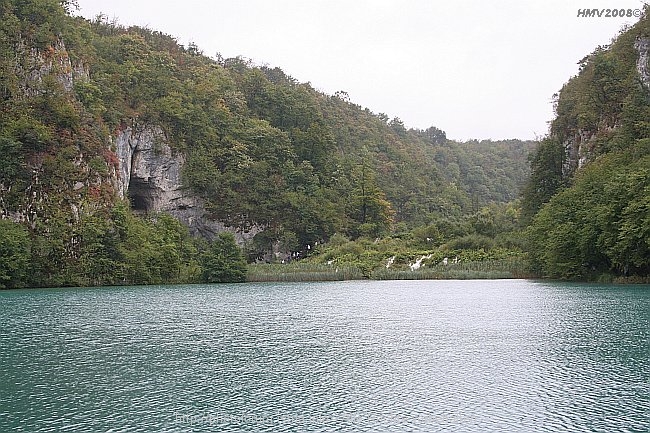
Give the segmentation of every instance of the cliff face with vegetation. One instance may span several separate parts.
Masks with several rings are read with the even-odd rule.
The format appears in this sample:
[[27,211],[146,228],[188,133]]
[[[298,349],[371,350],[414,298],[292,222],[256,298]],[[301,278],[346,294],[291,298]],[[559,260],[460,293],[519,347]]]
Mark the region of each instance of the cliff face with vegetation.
[[530,222],[529,238],[532,263],[537,274],[555,278],[592,278],[615,275],[646,279],[650,273],[650,79],[648,60],[650,56],[650,22],[646,12],[645,16],[634,26],[621,33],[609,46],[599,48],[580,62],[580,73],[565,84],[556,98],[556,116],[551,126],[551,133],[539,146],[533,158],[531,179],[525,189],[523,204],[524,218]]
[[50,0],[0,0],[0,218],[0,237],[15,240],[4,245],[0,286],[64,285],[194,281],[200,279],[211,241],[222,231],[232,232],[251,260],[304,255],[337,233],[351,238],[393,236],[410,237],[435,229],[437,244],[477,232],[477,226],[505,220],[514,225],[518,213],[512,203],[528,175],[527,156],[534,144],[517,140],[458,143],[447,139],[444,132],[434,127],[423,130],[407,129],[400,119],[373,113],[351,102],[344,91],[327,96],[306,83],[299,83],[278,68],[259,67],[244,59],[207,58],[196,46],[184,47],[166,34],[136,27],[126,28],[100,17],[91,21],[69,15],[74,2]]

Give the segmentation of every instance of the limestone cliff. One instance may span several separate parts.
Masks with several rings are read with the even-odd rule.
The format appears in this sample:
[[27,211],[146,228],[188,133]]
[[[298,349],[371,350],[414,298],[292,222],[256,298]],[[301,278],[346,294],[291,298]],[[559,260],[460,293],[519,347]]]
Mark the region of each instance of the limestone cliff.
[[646,89],[650,89],[650,66],[649,62],[650,58],[650,37],[638,37],[635,42],[634,47],[638,54],[638,58],[636,68],[642,83]]
[[183,154],[172,150],[162,129],[158,127],[133,123],[119,132],[112,140],[118,160],[118,168],[114,174],[115,188],[120,198],[129,199],[132,208],[136,213],[149,214],[164,212],[172,215],[188,227],[191,234],[210,239],[220,232],[228,231],[233,233],[240,244],[253,237],[256,231],[245,232],[234,227],[229,227],[210,218],[202,200],[191,193],[189,189],[184,187],[181,176],[185,158]]
[[53,75],[63,87],[64,91],[71,92],[76,81],[89,79],[89,71],[87,65],[81,62],[72,63],[64,42],[60,38],[50,47],[44,51],[39,51],[33,48],[28,48],[21,40],[17,47],[17,52],[18,56],[16,60],[15,67],[16,74],[20,79],[20,86],[25,96],[33,96],[38,93],[42,92],[41,84],[45,76]]
[[[601,108],[597,117],[587,126],[579,126],[580,120],[571,126],[563,128],[560,134],[564,136],[563,142],[567,157],[563,169],[564,177],[571,177],[577,170],[596,157],[598,153],[599,137],[606,136],[620,126],[620,111],[625,102],[617,101],[612,111],[612,106]],[[650,90],[650,37],[639,35],[631,43],[623,39],[618,43],[632,45],[636,60],[633,80],[637,86],[643,87],[646,91]],[[618,90],[603,86],[599,89],[602,93],[601,98],[614,98],[614,93]],[[597,96],[589,95],[584,97],[587,104],[596,105],[601,102]],[[599,87],[601,83],[595,83],[593,72],[589,77],[591,89]],[[581,114],[573,113],[579,120]],[[619,92],[624,95],[628,91],[624,90]],[[579,76],[574,79],[578,80],[583,77]],[[619,69],[625,69],[622,65]]]
[[[56,129],[29,123],[24,116],[20,121],[14,120],[14,129],[18,130],[19,139],[39,150],[31,153],[21,164],[25,170],[19,179],[11,179],[15,184],[0,182],[0,218],[7,218],[16,222],[25,222],[33,228],[38,218],[51,212],[52,202],[57,202],[63,212],[69,214],[69,219],[76,222],[79,218],[79,209],[85,204],[84,195],[90,188],[99,188],[104,179],[89,167],[89,158],[84,152],[83,145],[67,136],[58,143],[60,153],[65,153],[68,164],[66,173],[59,173],[60,178],[57,183],[50,180],[51,172],[57,169],[53,150],[49,152],[42,151],[49,145],[45,141],[53,141],[50,134]],[[63,41],[59,38],[46,50],[42,51],[29,46],[20,37],[13,46],[15,57],[11,59],[10,66],[16,78],[14,88],[15,100],[14,107],[25,101],[31,101],[28,109],[37,104],[32,101],[55,100],[47,83],[47,78],[53,77],[61,90],[60,98],[57,102],[74,100],[73,91],[75,83],[90,78],[87,66],[80,61],[73,64]],[[8,91],[10,87],[5,84],[4,91]]]
[[[228,231],[234,233],[237,241],[241,244],[252,237],[257,231],[245,232],[210,219],[201,199],[183,187],[181,174],[185,159],[183,154],[172,150],[162,128],[150,125],[140,125],[133,121],[130,126],[126,126],[111,136],[103,146],[106,150],[111,149],[117,157],[117,162],[109,172],[108,178],[101,178],[91,174],[88,158],[77,144],[72,146],[78,172],[70,182],[69,191],[65,194],[72,220],[79,220],[79,211],[85,204],[84,195],[89,192],[96,194],[104,183],[112,184],[116,197],[129,200],[134,211],[142,214],[169,213],[187,226],[191,234],[210,239],[219,232]],[[90,74],[88,66],[81,62],[73,64],[63,41],[59,39],[45,51],[29,48],[22,42],[18,43],[15,70],[20,91],[25,97],[36,97],[44,92],[43,82],[46,77],[54,77],[61,87],[67,98],[76,99],[74,91],[76,82],[89,80]],[[13,220],[31,222],[49,206],[43,198],[52,194],[41,189],[41,180],[47,155],[35,155],[29,162],[33,177],[27,186],[27,192],[19,206],[11,209],[4,205],[4,193],[0,200],[0,215]]]

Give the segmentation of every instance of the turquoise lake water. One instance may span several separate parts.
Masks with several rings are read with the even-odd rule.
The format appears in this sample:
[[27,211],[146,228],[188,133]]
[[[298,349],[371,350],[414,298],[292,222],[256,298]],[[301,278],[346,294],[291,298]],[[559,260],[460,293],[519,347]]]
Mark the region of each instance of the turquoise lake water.
[[605,286],[508,280],[487,281],[364,281],[316,283],[168,286],[0,291],[0,431],[49,432],[330,431],[650,431],[650,286]]

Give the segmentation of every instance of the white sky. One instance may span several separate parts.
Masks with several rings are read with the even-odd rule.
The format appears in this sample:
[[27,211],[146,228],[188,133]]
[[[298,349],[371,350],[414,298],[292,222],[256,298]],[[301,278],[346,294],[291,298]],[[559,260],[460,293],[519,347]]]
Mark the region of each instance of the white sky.
[[576,15],[580,8],[610,8],[641,9],[642,0],[499,0],[495,1],[461,0],[129,0],[78,0],[81,15],[92,19],[100,12],[124,25],[140,25],[174,36],[184,46],[193,41],[205,54],[213,57],[218,52],[227,58],[240,55],[260,64],[279,67],[301,82],[310,82],[312,86],[328,94],[341,90],[347,91],[352,101],[375,112],[401,118],[407,127],[420,128],[435,126],[445,131],[451,139],[516,138],[529,139],[545,135],[553,115],[551,97],[578,69],[577,62],[599,45],[608,44],[624,24],[633,24],[637,18],[581,18]]

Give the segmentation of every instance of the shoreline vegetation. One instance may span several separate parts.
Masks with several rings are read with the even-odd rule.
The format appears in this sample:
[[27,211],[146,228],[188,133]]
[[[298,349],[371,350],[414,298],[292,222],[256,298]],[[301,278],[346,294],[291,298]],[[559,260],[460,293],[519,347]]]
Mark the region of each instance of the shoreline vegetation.
[[472,242],[452,242],[432,248],[425,248],[422,243],[415,242],[411,239],[386,238],[373,240],[367,239],[350,240],[342,236],[336,235],[327,244],[319,245],[311,255],[301,260],[292,261],[288,263],[257,263],[248,265],[246,280],[250,282],[295,281],[331,281],[368,279],[373,280],[450,279],[496,279],[533,277],[527,259],[527,254],[517,247],[496,246],[491,239],[472,236]]
[[579,61],[580,69],[553,98],[555,113],[547,136],[536,140],[451,140],[439,127],[409,128],[400,120],[353,103],[344,90],[328,95],[287,75],[280,67],[260,66],[245,58],[207,57],[196,45],[182,46],[173,36],[138,26],[125,27],[100,15],[93,21],[71,15],[75,1],[41,0],[5,0],[0,21],[0,229],[0,288],[182,284],[257,281],[299,281],[417,279],[530,278],[608,283],[650,283],[650,76],[640,60],[650,57],[650,6],[646,6],[639,22]]
[[470,262],[452,263],[447,265],[439,264],[414,270],[402,267],[396,268],[379,267],[371,271],[369,275],[364,273],[361,268],[353,265],[332,265],[313,263],[268,264],[252,264],[248,266],[247,282],[314,282],[318,281],[371,280],[433,280],[454,279],[458,280],[471,279],[506,279],[531,278],[530,274],[523,271],[525,265],[520,258],[515,259],[493,260],[478,262]]

